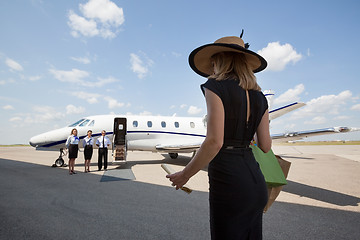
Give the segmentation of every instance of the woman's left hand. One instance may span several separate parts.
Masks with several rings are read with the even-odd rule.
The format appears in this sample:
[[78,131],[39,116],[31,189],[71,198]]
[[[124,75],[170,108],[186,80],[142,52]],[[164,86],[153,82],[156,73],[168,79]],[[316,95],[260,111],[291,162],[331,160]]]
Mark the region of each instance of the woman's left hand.
[[171,182],[172,182],[172,186],[175,186],[177,190],[187,183],[189,179],[190,178],[185,175],[184,171],[180,171],[175,173],[166,175],[167,179],[168,177]]

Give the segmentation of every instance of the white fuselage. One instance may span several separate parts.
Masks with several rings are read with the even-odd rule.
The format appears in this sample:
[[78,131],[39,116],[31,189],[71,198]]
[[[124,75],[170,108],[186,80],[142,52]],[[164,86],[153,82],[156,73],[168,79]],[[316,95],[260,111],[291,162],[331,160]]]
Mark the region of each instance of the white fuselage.
[[[127,133],[126,138],[127,146],[127,150],[159,151],[155,146],[168,145],[179,145],[180,143],[187,144],[201,143],[204,139],[206,134],[206,126],[203,118],[172,117],[156,116],[141,116],[109,115],[97,115],[87,117],[80,120],[75,124],[62,128],[51,131],[32,137],[29,142],[31,146],[41,150],[57,150],[61,148],[65,148],[65,143],[73,128],[77,128],[78,136],[81,140],[87,135],[87,130],[92,130],[95,141],[97,137],[101,136],[101,130],[107,131],[107,135],[111,140],[113,137],[114,118],[126,118],[127,124]],[[82,141],[79,146],[82,147]]]

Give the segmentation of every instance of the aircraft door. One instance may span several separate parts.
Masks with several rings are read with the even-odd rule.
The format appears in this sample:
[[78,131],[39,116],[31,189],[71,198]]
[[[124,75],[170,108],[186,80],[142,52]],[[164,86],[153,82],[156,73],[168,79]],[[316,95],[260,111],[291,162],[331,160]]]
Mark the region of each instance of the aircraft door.
[[113,140],[113,163],[125,163],[126,161],[126,147],[127,123],[127,119],[125,118],[116,118],[114,119]]

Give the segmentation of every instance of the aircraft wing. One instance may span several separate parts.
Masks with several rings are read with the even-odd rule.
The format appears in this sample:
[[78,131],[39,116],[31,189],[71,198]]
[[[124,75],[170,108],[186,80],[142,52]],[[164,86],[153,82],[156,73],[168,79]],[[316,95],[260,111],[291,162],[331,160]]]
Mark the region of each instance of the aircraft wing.
[[360,128],[339,127],[332,127],[328,128],[320,129],[304,131],[292,132],[271,135],[272,139],[276,141],[278,140],[283,141],[291,141],[298,140],[309,137],[322,135],[338,133],[344,133],[354,131],[359,131],[360,129]]
[[172,152],[181,153],[179,152],[189,153],[195,151],[199,149],[203,141],[200,141],[196,142],[187,142],[189,143],[181,142],[177,142],[179,143],[174,142],[165,144],[162,144],[156,145],[156,149],[159,151],[168,152]]
[[279,117],[287,113],[297,109],[301,107],[306,105],[305,103],[299,102],[294,102],[294,103],[278,108],[270,111],[269,114],[269,119],[270,121]]

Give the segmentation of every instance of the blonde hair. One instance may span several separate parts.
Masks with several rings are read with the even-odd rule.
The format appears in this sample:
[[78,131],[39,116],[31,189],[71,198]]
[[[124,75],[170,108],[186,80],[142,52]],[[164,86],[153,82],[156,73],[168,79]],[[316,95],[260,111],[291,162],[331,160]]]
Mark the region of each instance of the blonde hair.
[[213,78],[219,81],[227,79],[239,79],[239,86],[246,90],[256,90],[260,91],[261,89],[257,83],[256,78],[252,70],[247,62],[245,55],[241,53],[227,52],[222,52],[212,55],[211,59],[214,63],[216,69],[215,73],[209,76],[208,78]]

